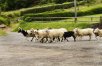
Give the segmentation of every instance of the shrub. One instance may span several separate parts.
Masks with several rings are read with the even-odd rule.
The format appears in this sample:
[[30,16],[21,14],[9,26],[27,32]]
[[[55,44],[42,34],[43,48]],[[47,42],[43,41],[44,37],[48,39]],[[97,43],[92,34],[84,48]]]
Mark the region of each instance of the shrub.
[[62,9],[69,8],[74,6],[72,2],[64,4],[59,4],[51,6],[42,7],[36,8],[32,8],[24,10],[21,11],[21,15],[27,14],[30,13],[38,13],[42,12],[49,11],[57,9]]
[[[50,13],[46,13],[32,14],[28,14],[23,16],[23,20],[24,20],[28,17],[30,17],[29,20],[31,17],[32,21],[34,17],[73,17],[74,16],[74,12],[66,12],[62,11],[60,12]],[[82,16],[89,15],[98,14],[102,13],[102,7],[97,7],[99,8],[93,8],[89,10],[84,11],[80,11],[78,12],[78,16]]]

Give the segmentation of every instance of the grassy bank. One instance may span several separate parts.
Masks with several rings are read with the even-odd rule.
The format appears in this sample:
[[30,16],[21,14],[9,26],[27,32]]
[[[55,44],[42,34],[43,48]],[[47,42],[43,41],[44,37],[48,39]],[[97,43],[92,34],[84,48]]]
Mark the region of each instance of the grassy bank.
[[[32,18],[37,17],[73,17],[74,15],[74,11],[72,10],[74,10],[73,6],[72,8],[64,9],[55,9],[57,10],[43,12],[34,14],[32,13],[24,15],[23,18],[25,21],[29,21],[31,19],[33,20],[31,21],[36,20]],[[77,11],[78,15],[76,16],[88,16],[86,15],[90,16],[88,15],[101,14],[102,12],[102,5],[100,4],[96,5],[95,6],[93,5],[89,7],[87,6],[79,6],[79,10]]]
[[0,24],[4,24],[9,26],[10,24],[10,22],[8,18],[4,17],[1,17],[0,15]]
[[57,22],[52,21],[48,22],[46,21],[40,22],[42,21],[36,21],[34,22],[21,22],[21,24],[19,24],[19,26],[15,29],[13,30],[16,31],[17,31],[18,27],[20,27],[27,30],[27,29],[31,29],[32,28],[37,29],[50,28],[66,28],[68,30],[72,30],[77,27],[79,28],[83,28],[90,27],[91,24],[87,23],[89,22],[79,22],[77,23],[64,21],[55,21]]
[[8,34],[4,31],[0,29],[0,36],[3,36]]

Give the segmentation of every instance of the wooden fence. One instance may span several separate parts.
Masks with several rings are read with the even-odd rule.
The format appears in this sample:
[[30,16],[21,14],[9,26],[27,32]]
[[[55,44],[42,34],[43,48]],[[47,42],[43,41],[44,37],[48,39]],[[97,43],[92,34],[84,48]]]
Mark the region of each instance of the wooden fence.
[[32,17],[31,19],[35,20],[35,21],[39,20],[40,21],[45,21],[45,20],[49,21],[58,20],[65,19],[69,22],[100,22],[101,18],[102,19],[101,15],[100,17],[89,16],[91,17],[75,17],[77,18],[73,17]]

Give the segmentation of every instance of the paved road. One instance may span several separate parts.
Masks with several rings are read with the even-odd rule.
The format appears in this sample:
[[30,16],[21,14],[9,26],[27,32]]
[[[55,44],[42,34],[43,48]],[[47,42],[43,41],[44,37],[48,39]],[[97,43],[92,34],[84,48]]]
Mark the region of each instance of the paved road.
[[78,42],[73,42],[73,40],[74,39],[70,38],[69,39],[70,42],[62,42],[46,43],[40,43],[36,41],[35,43],[35,41],[31,42],[26,40],[25,39],[21,34],[10,32],[12,33],[10,33],[6,36],[1,36],[0,39],[0,66],[102,66],[102,39],[97,40],[93,37],[91,41],[88,41],[88,37],[85,37],[81,40],[76,41]]

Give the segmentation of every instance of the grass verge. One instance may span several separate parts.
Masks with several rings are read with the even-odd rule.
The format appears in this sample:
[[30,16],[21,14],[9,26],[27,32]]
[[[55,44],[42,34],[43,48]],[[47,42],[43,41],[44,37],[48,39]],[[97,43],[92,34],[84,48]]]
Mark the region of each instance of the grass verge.
[[4,31],[0,29],[0,36],[3,36],[8,34]]
[[56,22],[52,21],[48,22],[49,21],[42,21],[44,22],[39,21],[36,21],[32,22],[21,22],[17,28],[13,30],[16,31],[17,31],[18,27],[20,27],[27,30],[32,28],[37,29],[51,28],[66,28],[68,30],[73,30],[75,28],[86,28],[91,26],[91,23],[87,22],[79,22],[77,23],[64,21],[54,21]]

